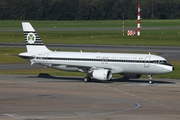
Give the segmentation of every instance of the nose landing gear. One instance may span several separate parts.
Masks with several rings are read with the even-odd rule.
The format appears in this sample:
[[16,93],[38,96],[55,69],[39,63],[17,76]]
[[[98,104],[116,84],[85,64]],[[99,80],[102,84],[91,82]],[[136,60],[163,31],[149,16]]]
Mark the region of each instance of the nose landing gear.
[[152,75],[148,75],[149,79],[149,84],[153,84],[154,82],[152,79]]

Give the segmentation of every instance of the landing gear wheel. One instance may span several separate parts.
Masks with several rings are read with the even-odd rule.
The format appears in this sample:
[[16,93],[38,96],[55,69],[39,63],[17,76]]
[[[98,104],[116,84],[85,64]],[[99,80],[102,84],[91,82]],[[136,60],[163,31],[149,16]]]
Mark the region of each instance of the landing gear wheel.
[[152,79],[152,75],[148,75],[149,79],[149,84],[153,84],[154,83]]
[[86,82],[90,82],[91,80],[91,78],[89,77],[84,77],[83,81]]
[[149,84],[153,84],[154,83],[152,79],[151,81],[150,79]]

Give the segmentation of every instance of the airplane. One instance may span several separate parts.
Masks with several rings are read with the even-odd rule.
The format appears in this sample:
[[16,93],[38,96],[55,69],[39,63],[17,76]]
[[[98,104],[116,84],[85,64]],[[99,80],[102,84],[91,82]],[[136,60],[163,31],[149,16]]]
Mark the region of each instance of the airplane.
[[110,53],[88,52],[62,52],[52,51],[47,48],[38,35],[35,30],[29,22],[22,22],[22,26],[26,43],[26,46],[27,52],[19,53],[19,57],[26,59],[30,61],[32,66],[34,63],[39,64],[48,67],[66,71],[81,72],[86,73],[86,77],[84,77],[83,81],[86,82],[90,82],[92,78],[99,80],[109,81],[112,80],[112,75],[115,74],[120,74],[124,76],[126,78],[135,78],[137,79],[141,77],[141,75],[148,75],[149,79],[149,84],[153,84],[154,82],[152,78],[153,75],[170,73],[170,72],[174,71],[174,67],[164,58],[160,56],[156,55],[148,54],[141,54],[119,53]]

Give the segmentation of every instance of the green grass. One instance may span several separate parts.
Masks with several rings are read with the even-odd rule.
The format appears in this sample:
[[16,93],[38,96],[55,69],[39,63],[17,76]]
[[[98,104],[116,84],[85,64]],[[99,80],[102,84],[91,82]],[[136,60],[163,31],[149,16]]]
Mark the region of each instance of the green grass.
[[[86,20],[82,21],[42,21],[44,20],[40,21],[36,21],[28,20],[24,21],[14,20],[7,20],[5,21],[1,20],[0,23],[1,23],[0,28],[21,28],[21,22],[26,22],[26,21],[31,23],[34,27],[39,28],[55,28],[53,27],[60,28],[67,28],[80,27],[78,28],[85,27],[119,27],[117,26],[121,27],[122,25],[122,21],[120,20],[98,20],[90,21]],[[135,26],[133,27],[135,27],[136,22],[135,20],[131,20],[129,21],[128,19],[127,23],[129,27]]]
[[[122,35],[121,31],[60,31],[42,32],[38,32],[39,35],[42,39],[45,44],[93,44],[115,45],[135,45],[154,46],[180,46],[180,39],[179,41],[180,35],[180,30],[154,30],[156,31],[150,30],[145,30],[141,32],[141,36],[140,37],[136,36],[126,36],[128,35],[122,36]],[[24,39],[23,32],[0,32],[0,42],[22,43],[24,43]]]
[[[180,20],[142,20],[141,24],[143,28],[166,28],[163,30],[164,29],[158,30],[143,30],[141,31],[141,35],[140,37],[136,36],[127,36],[127,31],[125,31],[125,36],[122,36],[122,31],[120,30],[114,30],[110,31],[106,30],[98,31],[37,31],[39,35],[43,40],[45,44],[51,43],[54,44],[90,44],[123,45],[133,45],[156,46],[180,46],[180,23],[179,25]],[[96,21],[30,21],[34,28],[52,28],[56,27],[57,28],[69,28],[67,27],[75,28],[80,27],[87,28],[91,27],[95,28],[112,27],[122,27],[122,21],[120,20],[98,20]],[[0,42],[23,43],[24,41],[23,31],[0,31]],[[3,28],[9,29],[10,28],[20,28],[21,30],[21,22],[23,21],[5,21],[1,20],[0,23],[0,29]],[[135,20],[126,20],[125,23],[125,28],[130,27],[132,27],[136,29],[136,25],[137,21]],[[176,28],[177,29],[172,29],[172,28]]]
[[[21,22],[26,22],[26,21],[31,23],[34,27],[41,28],[54,28],[54,25],[56,28],[78,27],[122,27],[122,20],[96,20],[88,21],[90,20],[78,21],[49,21],[43,20],[39,21],[33,20],[0,20],[0,28],[21,28]],[[148,27],[154,28],[163,27],[178,27],[180,26],[179,22],[180,20],[141,20],[141,26],[145,28]],[[125,20],[125,27],[136,27],[137,21],[138,20]]]
[[15,31],[11,32],[0,32],[0,42],[4,42],[17,43],[25,43],[24,36],[23,37],[23,32],[18,32]]
[[0,64],[4,64],[17,63],[21,63],[28,62],[28,61],[23,59],[19,57],[18,56],[19,53],[24,52],[27,50],[24,48],[25,49],[21,48],[0,48],[0,56],[1,56],[0,60]]
[[56,32],[50,33],[45,33],[46,37],[43,38],[44,42],[47,43],[66,44],[95,44],[114,45],[143,45],[150,46],[148,45],[157,46],[176,46],[180,45],[178,30],[173,30],[169,31],[144,31],[141,32],[142,36],[139,37],[135,36],[122,36],[120,31],[92,31],[84,32],[86,31],[76,32],[70,32],[72,33],[66,32],[62,32],[54,33]]
[[143,28],[154,28],[163,27],[161,28],[167,27],[171,27],[169,28],[174,27],[180,27],[180,23],[179,25],[180,20],[176,19],[178,20],[141,20],[141,24]]
[[[55,28],[53,27],[60,28],[68,28],[72,27],[70,28],[77,27],[79,28],[84,27],[82,28],[87,27],[122,27],[122,21],[120,20],[105,20],[89,21],[38,21],[26,20],[29,22],[35,27],[38,28]],[[0,21],[1,25],[0,23],[0,28],[21,28],[21,22],[22,22],[24,21],[10,20],[4,21],[2,20]],[[126,23],[127,23],[127,27],[136,27],[136,20],[127,20]]]

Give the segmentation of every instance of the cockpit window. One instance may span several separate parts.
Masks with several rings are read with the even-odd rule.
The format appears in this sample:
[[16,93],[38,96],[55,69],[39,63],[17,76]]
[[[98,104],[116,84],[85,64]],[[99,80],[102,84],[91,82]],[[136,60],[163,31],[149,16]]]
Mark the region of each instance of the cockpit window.
[[164,64],[169,63],[165,60],[154,60],[156,61],[151,61],[151,63],[155,63]]
[[168,61],[164,60],[152,60],[154,61],[150,61],[150,63],[159,64],[170,66],[172,66]]
[[153,63],[158,63],[160,61],[156,60],[154,61],[151,62]]
[[165,63],[161,60],[159,60],[159,63]]
[[165,63],[169,63],[166,61],[162,62]]

